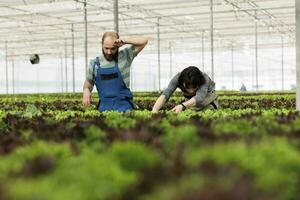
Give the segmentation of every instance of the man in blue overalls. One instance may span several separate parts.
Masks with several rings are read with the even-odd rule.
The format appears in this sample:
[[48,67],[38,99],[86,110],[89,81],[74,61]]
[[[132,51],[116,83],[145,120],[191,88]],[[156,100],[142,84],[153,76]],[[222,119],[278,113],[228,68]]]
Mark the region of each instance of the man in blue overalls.
[[[98,92],[99,100],[98,109],[99,111],[114,110],[122,112],[135,109],[134,108],[133,96],[129,88],[130,72],[131,63],[137,54],[144,48],[148,41],[148,39],[144,37],[133,37],[126,39],[121,39],[116,32],[105,32],[102,38],[102,54],[94,59],[90,61],[90,63],[83,89],[83,105],[86,106],[90,105],[91,101],[91,93],[95,84]],[[124,44],[129,44],[120,49]]]

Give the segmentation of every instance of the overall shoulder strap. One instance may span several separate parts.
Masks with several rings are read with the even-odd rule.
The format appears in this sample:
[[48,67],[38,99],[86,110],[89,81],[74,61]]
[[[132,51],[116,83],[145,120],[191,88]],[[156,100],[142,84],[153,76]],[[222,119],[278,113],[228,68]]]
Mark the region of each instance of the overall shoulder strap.
[[95,61],[93,65],[93,74],[94,78],[95,78],[97,71],[96,73],[95,68],[96,64],[99,68],[100,66],[100,62],[99,57],[96,57]]
[[100,61],[99,57],[96,57],[96,59],[93,67],[94,69],[96,64],[99,68],[100,66]]
[[96,66],[100,66],[100,61],[99,57],[96,57],[96,62],[94,62],[98,65]]
[[100,61],[99,57],[96,57],[95,61],[93,65],[93,71],[95,74],[95,66],[98,65],[96,66],[100,67]]

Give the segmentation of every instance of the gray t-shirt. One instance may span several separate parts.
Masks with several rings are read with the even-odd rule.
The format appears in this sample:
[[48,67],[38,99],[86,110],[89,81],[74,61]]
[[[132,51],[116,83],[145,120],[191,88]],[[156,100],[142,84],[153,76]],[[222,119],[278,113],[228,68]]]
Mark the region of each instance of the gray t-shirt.
[[[136,55],[134,53],[134,46],[132,45],[127,45],[119,49],[118,60],[118,66],[125,84],[128,88],[130,84],[130,69],[132,62]],[[99,66],[95,65],[96,59],[96,58],[91,60],[90,61],[89,66],[86,78],[87,81],[94,85],[95,78],[97,71],[98,67]],[[114,66],[115,65],[115,61],[107,61],[101,52],[99,56],[100,66],[102,68],[109,68]]]
[[[201,106],[202,103],[208,92],[216,90],[215,89],[215,84],[206,73],[202,72],[201,72],[203,75],[205,79],[205,83],[197,90],[195,96],[194,96],[196,100],[196,105],[197,107]],[[173,93],[179,86],[178,81],[180,74],[180,72],[174,76],[170,82],[168,86],[163,92],[162,94],[165,95],[167,100],[168,100]],[[188,93],[184,93],[185,96],[189,96],[189,94]]]

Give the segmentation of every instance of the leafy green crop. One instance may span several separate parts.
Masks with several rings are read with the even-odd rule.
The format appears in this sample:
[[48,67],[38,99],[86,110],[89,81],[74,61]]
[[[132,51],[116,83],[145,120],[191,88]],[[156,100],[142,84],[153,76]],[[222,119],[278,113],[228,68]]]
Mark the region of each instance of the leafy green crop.
[[136,120],[132,118],[130,118],[122,113],[114,111],[106,111],[102,113],[105,117],[105,122],[109,127],[117,129],[117,128],[126,129],[130,128],[135,126],[136,122]]
[[[206,146],[186,153],[186,159],[190,166],[196,168],[207,161],[215,163],[217,167],[225,168],[223,167],[225,166],[229,168],[235,167],[239,168],[241,172],[245,173],[253,177],[254,185],[257,194],[266,195],[266,196],[270,195],[277,199],[289,199],[299,195],[298,187],[299,179],[298,174],[300,170],[300,156],[298,150],[289,144],[286,140],[275,138],[273,139],[267,139],[259,143],[248,145],[239,142],[223,144],[217,144],[210,146]],[[230,179],[225,173],[224,176]]]
[[[178,114],[168,111],[184,99],[177,91],[160,112],[154,114],[150,111],[160,93],[135,93],[135,102],[140,110],[122,113],[113,111],[99,112],[96,108],[96,101],[88,108],[82,107],[82,93],[59,94],[1,95],[0,107],[0,192],[9,199],[23,200],[32,199],[57,200],[72,199],[108,200],[135,199],[147,200],[154,199],[174,200],[211,198],[212,199],[297,199],[300,195],[299,189],[300,179],[300,152],[299,148],[300,114],[295,109],[295,96],[294,92],[250,93],[218,91],[221,109],[198,111],[188,109]],[[97,95],[93,92],[93,97],[97,100]]]

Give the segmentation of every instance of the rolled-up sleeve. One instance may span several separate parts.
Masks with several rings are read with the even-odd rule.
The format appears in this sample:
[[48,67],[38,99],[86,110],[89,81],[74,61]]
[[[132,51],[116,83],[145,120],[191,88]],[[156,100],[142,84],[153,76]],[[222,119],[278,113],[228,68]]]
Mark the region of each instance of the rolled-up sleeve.
[[196,102],[196,106],[199,107],[203,104],[202,103],[206,96],[208,92],[209,87],[210,79],[207,74],[204,75],[205,79],[205,84],[200,87],[197,91],[195,96]]
[[93,86],[95,81],[94,67],[95,63],[95,59],[91,59],[93,60],[90,60],[86,76],[86,80],[89,81]]
[[168,101],[170,97],[171,96],[178,86],[178,79],[180,75],[180,73],[179,73],[175,75],[170,82],[168,86],[163,92],[162,94],[165,95],[165,96],[167,100]]
[[125,54],[127,61],[129,61],[131,63],[136,55],[134,53],[134,46],[132,45],[127,45],[123,50]]

